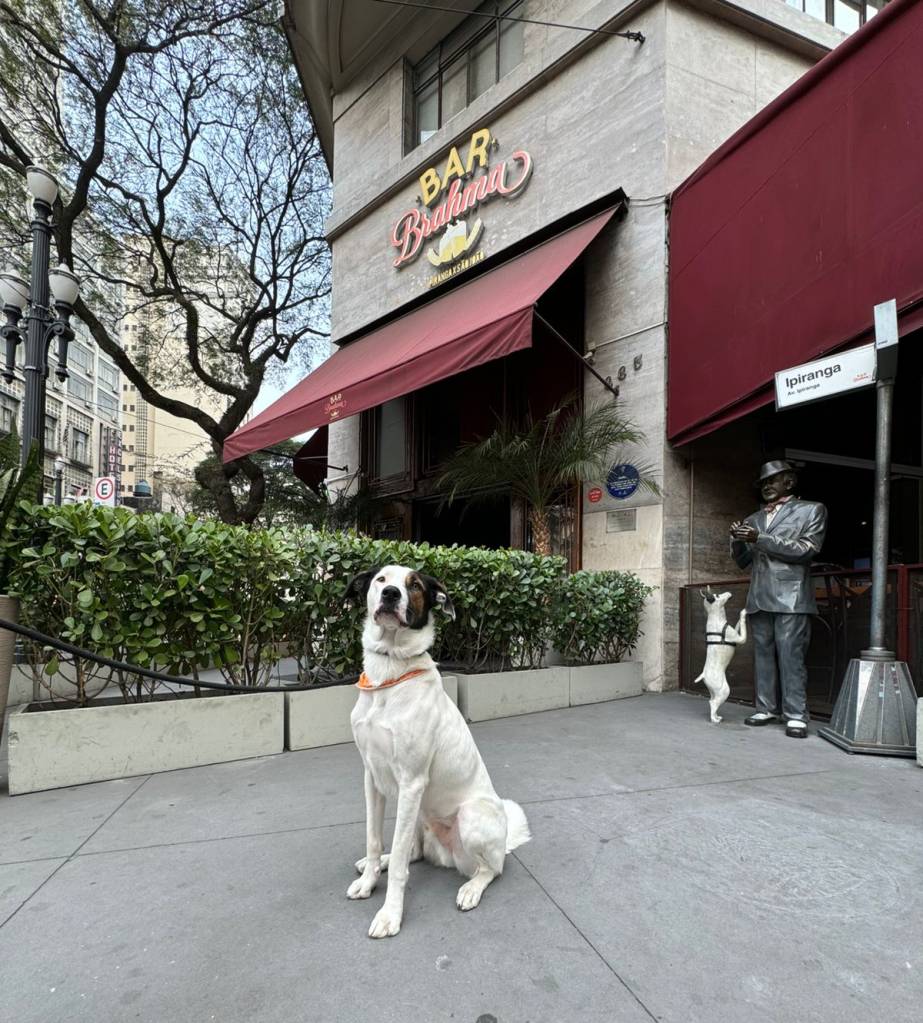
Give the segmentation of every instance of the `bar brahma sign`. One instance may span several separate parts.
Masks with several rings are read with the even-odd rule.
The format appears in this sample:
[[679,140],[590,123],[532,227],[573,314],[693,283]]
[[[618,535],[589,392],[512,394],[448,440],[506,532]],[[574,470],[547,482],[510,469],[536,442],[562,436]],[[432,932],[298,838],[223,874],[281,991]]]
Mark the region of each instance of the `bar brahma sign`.
[[[530,179],[533,166],[531,156],[525,150],[515,150],[506,158],[491,164],[490,154],[500,147],[488,128],[474,131],[463,157],[458,147],[452,147],[442,168],[430,166],[419,178],[421,192],[417,199],[418,206],[402,215],[391,232],[391,241],[397,252],[393,264],[398,269],[416,260],[425,247],[428,262],[439,271],[429,279],[429,287],[434,286],[482,260],[485,252],[477,247],[483,232],[483,221],[475,214],[482,205],[498,197],[509,200],[522,193]],[[426,245],[431,239],[436,244]]]

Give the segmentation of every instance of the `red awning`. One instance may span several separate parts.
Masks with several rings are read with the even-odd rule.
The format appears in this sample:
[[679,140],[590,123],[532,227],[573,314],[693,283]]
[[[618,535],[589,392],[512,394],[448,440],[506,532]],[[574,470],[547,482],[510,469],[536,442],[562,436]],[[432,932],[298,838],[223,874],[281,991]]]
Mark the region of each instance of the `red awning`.
[[600,232],[616,211],[612,208],[534,248],[507,263],[392,321],[336,351],[328,360],[277,401],[227,439],[224,445],[225,462],[315,428],[360,412],[486,362],[532,346],[532,306]]
[[682,445],[772,400],[773,373],[862,341],[871,331],[874,305],[896,297],[902,334],[915,328],[923,300],[923,190],[920,185],[923,162],[923,3],[893,0],[720,147],[672,196],[670,222],[668,438]]

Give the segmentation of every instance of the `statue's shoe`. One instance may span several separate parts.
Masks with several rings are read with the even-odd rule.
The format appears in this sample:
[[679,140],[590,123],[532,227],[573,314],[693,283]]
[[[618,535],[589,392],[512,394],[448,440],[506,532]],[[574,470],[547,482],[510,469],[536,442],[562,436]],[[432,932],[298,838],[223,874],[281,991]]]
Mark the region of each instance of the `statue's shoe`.
[[757,712],[745,719],[744,724],[752,726],[762,726],[779,720],[779,716],[763,712]]
[[790,719],[786,725],[786,735],[790,737],[806,738],[808,734],[807,723],[798,719]]

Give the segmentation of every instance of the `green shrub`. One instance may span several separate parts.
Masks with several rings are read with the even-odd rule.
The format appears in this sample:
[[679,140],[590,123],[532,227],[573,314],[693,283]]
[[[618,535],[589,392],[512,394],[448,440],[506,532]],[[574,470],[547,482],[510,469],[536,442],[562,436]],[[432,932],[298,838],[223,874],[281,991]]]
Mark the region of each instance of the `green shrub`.
[[[136,514],[125,508],[108,509],[81,502],[73,506],[33,508],[12,539],[13,570],[10,589],[21,601],[21,621],[35,629],[115,659],[198,679],[202,669],[216,666],[231,684],[266,685],[277,645],[284,641],[284,593],[290,577],[291,553],[285,537],[277,531],[250,531],[218,522],[186,520],[171,514]],[[72,659],[62,673],[75,684],[74,700],[82,706],[110,682],[118,683],[126,699],[143,699],[155,685],[84,659]],[[44,681],[59,669],[58,655],[33,644],[29,653],[38,679]]]
[[438,660],[478,671],[540,666],[551,635],[550,609],[554,591],[564,572],[563,558],[538,556],[524,551],[450,547],[377,540],[350,534],[332,534],[305,530],[293,539],[299,566],[291,584],[290,633],[296,641],[292,651],[306,677],[340,676],[359,671],[362,658],[360,621],[365,608],[350,611],[343,603],[348,580],[362,570],[387,564],[403,564],[443,581],[452,598],[457,615],[454,622],[440,616],[433,656]]
[[641,634],[640,624],[646,598],[653,592],[652,587],[645,585],[632,573],[616,571],[579,571],[563,580],[556,593],[554,612],[553,646],[568,664],[616,663],[632,652]]
[[[540,667],[550,643],[571,663],[617,660],[636,645],[644,600],[651,590],[629,573],[584,571],[565,577],[563,559],[517,551],[432,546],[305,529],[252,529],[162,513],[136,514],[125,508],[110,509],[83,503],[65,507],[32,507],[1,545],[12,561],[11,592],[21,599],[21,620],[35,629],[115,659],[198,680],[203,670],[217,668],[231,685],[265,686],[279,657],[295,656],[304,681],[323,681],[357,674],[362,666],[361,623],[365,609],[348,606],[343,598],[349,581],[358,572],[390,563],[403,564],[438,578],[448,588],[456,610],[456,621],[439,616],[434,656],[442,662],[477,671]],[[81,658],[64,663],[53,650],[31,644],[30,654],[36,676],[45,683],[59,668],[75,687],[74,699],[82,705],[113,681],[128,699],[149,699],[155,684]]]
[[[129,510],[80,505],[34,508],[7,545],[14,563],[10,589],[21,599],[21,620],[36,629],[112,658],[197,679],[202,671],[216,666],[231,685],[267,685],[272,667],[281,655],[296,656],[304,680],[323,680],[357,674],[361,667],[361,620],[365,609],[348,607],[343,599],[349,579],[359,571],[389,563],[405,564],[441,579],[451,594],[458,614],[455,623],[441,617],[433,656],[477,671],[541,665],[552,632],[551,605],[564,570],[563,560],[516,551],[432,547],[308,529],[249,530],[212,520],[200,521],[163,513],[137,515]],[[37,677],[46,682],[60,667],[75,686],[74,700],[82,706],[110,682],[118,684],[127,700],[150,697],[154,684],[81,658],[63,663],[53,650],[32,645],[30,653]]]

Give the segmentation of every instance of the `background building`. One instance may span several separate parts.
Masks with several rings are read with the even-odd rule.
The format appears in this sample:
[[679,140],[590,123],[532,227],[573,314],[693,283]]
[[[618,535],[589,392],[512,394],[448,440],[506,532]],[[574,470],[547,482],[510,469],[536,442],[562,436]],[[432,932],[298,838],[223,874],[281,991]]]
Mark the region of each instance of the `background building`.
[[[119,493],[122,500],[133,503],[136,486],[143,481],[151,488],[151,498],[142,497],[140,506],[181,513],[190,510],[190,492],[197,487],[194,476],[195,465],[213,453],[210,437],[191,420],[177,417],[147,402],[130,381],[124,379],[121,389],[121,420],[124,442]],[[154,304],[139,307],[127,313],[122,327],[126,349],[142,372],[158,389],[176,399],[197,406],[215,418],[220,418],[226,407],[225,399],[203,385],[195,386],[196,377],[190,368],[183,335],[184,323],[177,313],[172,317]],[[211,310],[199,306],[200,331],[220,330],[222,325]]]

